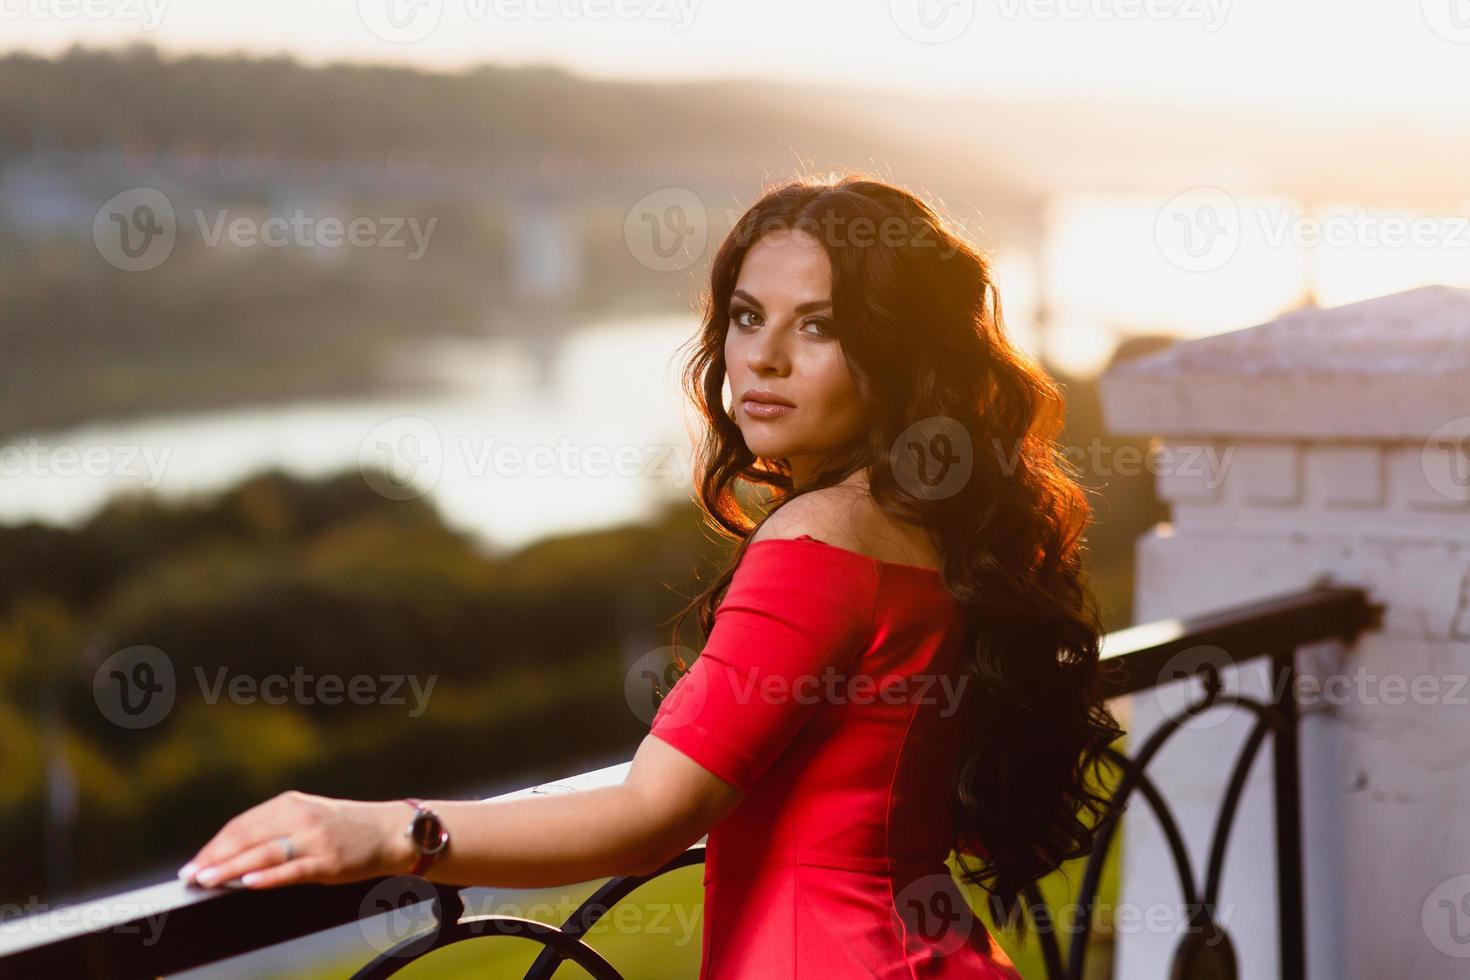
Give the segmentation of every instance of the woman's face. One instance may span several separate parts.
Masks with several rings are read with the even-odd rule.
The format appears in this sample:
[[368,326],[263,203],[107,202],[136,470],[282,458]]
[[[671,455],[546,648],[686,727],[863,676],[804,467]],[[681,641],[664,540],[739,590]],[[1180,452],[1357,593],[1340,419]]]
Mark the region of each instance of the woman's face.
[[[776,231],[761,238],[747,251],[730,299],[730,320],[725,342],[725,356],[735,420],[751,453],[760,458],[787,460],[797,485],[807,481],[825,453],[855,439],[865,428],[864,414],[840,344],[833,333],[830,262],[820,242],[804,231]],[[766,390],[793,406],[773,412],[745,399],[749,389]]]

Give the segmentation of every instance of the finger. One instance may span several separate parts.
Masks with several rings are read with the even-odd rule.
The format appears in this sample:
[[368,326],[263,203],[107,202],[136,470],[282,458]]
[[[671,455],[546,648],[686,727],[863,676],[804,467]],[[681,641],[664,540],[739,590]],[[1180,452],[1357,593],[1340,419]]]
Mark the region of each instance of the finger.
[[250,872],[243,876],[241,883],[248,888],[268,888],[320,880],[325,876],[326,870],[324,863],[314,856],[298,857],[285,863],[260,870]]
[[281,794],[237,815],[225,824],[204,847],[199,850],[186,866],[200,869],[217,864],[261,843],[278,834],[273,832],[277,824],[287,794]]
[[199,884],[209,887],[215,887],[251,871],[275,866],[281,863],[285,856],[282,845],[276,837],[258,844],[213,865],[202,867],[194,878]]
[[237,856],[246,850],[262,843],[260,831],[254,827],[246,827],[236,824],[221,829],[189,862],[189,866],[198,869],[210,867]]
[[[222,830],[180,870],[180,874],[186,881],[196,879],[200,871],[232,861],[280,836],[279,832],[271,833],[269,824],[261,824],[253,827]],[[278,860],[285,855],[278,852]]]

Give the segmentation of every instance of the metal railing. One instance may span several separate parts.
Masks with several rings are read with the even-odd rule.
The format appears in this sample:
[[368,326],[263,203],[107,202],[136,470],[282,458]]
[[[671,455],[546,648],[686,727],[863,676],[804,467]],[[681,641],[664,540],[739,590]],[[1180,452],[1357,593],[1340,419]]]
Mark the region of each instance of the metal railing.
[[[1117,817],[1135,792],[1142,796],[1163,830],[1193,922],[1175,954],[1174,978],[1235,976],[1233,948],[1213,914],[1231,825],[1249,770],[1267,734],[1272,734],[1281,978],[1295,980],[1305,977],[1295,665],[1293,652],[1302,645],[1334,639],[1349,641],[1376,622],[1380,611],[1360,589],[1324,586],[1187,619],[1161,621],[1111,633],[1104,639],[1103,658],[1118,673],[1111,696],[1135,694],[1173,679],[1164,675],[1179,654],[1206,645],[1229,650],[1234,664],[1269,658],[1277,681],[1268,700],[1227,693],[1212,663],[1200,666],[1206,696],[1159,724],[1132,756],[1110,753],[1122,775],[1112,794],[1119,810],[1098,828],[1098,845],[1088,859],[1075,904],[1090,913],[1097,898],[1102,864],[1119,824]],[[406,900],[430,906],[435,925],[392,945],[352,975],[364,979],[390,976],[435,950],[476,937],[517,936],[543,946],[526,980],[547,980],[564,960],[574,962],[598,980],[620,980],[620,975],[584,938],[602,915],[649,880],[705,860],[701,841],[652,875],[610,878],[559,926],[511,915],[467,915],[460,888],[415,878],[374,879],[343,885],[308,884],[263,890],[190,888],[175,880],[15,920],[0,928],[0,977],[155,977],[195,968],[401,909]],[[1235,761],[1217,816],[1203,889],[1198,885],[1176,819],[1144,770],[1165,742],[1192,716],[1223,706],[1243,708],[1256,718]],[[1078,916],[1083,925],[1065,936],[1053,927],[1047,907],[1033,885],[1026,901],[1050,979],[1081,978],[1092,915]],[[630,763],[623,763],[495,798],[570,791],[622,782]],[[1061,940],[1070,947],[1064,961]]]
[[[1371,604],[1362,589],[1322,586],[1185,619],[1155,622],[1107,634],[1101,655],[1116,673],[1112,696],[1136,694],[1180,678],[1171,670],[1196,647],[1229,651],[1230,666],[1268,660],[1271,668],[1268,699],[1225,693],[1217,662],[1203,657],[1194,672],[1203,680],[1204,697],[1162,720],[1130,757],[1112,750],[1108,757],[1123,773],[1112,793],[1113,816],[1099,825],[1096,844],[1088,859],[1074,903],[1081,926],[1070,932],[1065,962],[1046,907],[1034,885],[1027,890],[1027,905],[1036,924],[1049,980],[1080,980],[1104,861],[1126,805],[1135,793],[1141,795],[1163,831],[1190,921],[1175,951],[1171,979],[1236,977],[1238,972],[1233,943],[1214,915],[1230,831],[1251,767],[1267,734],[1272,736],[1280,979],[1301,980],[1306,976],[1295,651],[1304,645],[1335,639],[1349,642],[1379,622],[1383,607]],[[1216,815],[1202,895],[1179,826],[1165,798],[1144,770],[1166,742],[1191,718],[1222,707],[1241,708],[1254,720],[1237,755]]]

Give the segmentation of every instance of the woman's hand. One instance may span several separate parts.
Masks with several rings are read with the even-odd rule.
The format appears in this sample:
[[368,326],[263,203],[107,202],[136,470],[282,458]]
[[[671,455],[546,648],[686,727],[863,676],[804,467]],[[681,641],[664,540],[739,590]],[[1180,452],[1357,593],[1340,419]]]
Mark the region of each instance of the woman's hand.
[[239,884],[252,888],[265,888],[307,882],[334,884],[408,872],[414,863],[413,847],[403,832],[415,813],[411,805],[402,801],[372,802],[343,800],[288,791],[234,817],[178,872],[184,882],[214,887],[244,876]]

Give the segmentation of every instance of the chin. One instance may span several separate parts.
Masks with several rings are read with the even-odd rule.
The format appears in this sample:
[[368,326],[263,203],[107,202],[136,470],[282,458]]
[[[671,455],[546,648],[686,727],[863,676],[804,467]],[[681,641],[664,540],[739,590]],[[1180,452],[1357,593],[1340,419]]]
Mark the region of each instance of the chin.
[[745,432],[745,448],[750,451],[751,455],[756,455],[764,460],[783,460],[798,447],[789,439],[772,438],[769,432]]
[[790,455],[787,446],[760,441],[747,440],[746,445],[751,454],[759,458],[770,460],[782,459]]

